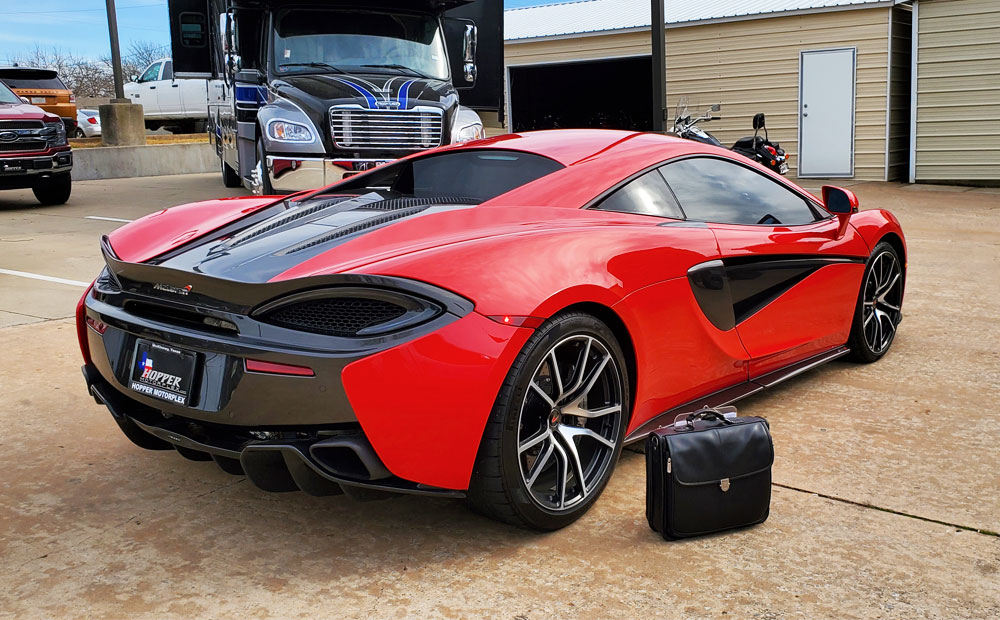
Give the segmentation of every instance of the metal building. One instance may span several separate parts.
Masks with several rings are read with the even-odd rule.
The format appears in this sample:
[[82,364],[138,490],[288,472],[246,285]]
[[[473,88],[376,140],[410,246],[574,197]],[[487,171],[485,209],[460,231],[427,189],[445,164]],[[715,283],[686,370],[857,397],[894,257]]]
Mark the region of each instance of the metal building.
[[[670,112],[680,96],[688,96],[692,109],[722,103],[722,118],[704,126],[726,144],[752,132],[751,119],[756,112],[766,113],[770,135],[789,152],[792,176],[868,180],[906,180],[909,167],[911,117],[911,1],[891,0],[670,0],[666,1],[667,104]],[[584,0],[505,11],[506,106],[508,127],[514,131],[555,126],[600,126],[645,129],[651,124],[649,0]],[[921,0],[921,6],[933,3],[1000,4],[1000,0]]]

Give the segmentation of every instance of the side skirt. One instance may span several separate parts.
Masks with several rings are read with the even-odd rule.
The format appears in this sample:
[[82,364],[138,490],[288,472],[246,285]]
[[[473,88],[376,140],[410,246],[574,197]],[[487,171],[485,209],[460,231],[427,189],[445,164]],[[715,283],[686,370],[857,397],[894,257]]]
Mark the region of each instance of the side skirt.
[[740,384],[735,385],[680,405],[654,417],[627,435],[625,439],[625,445],[640,441],[656,429],[673,424],[675,418],[679,415],[690,413],[704,407],[717,407],[730,404],[771,387],[823,364],[843,356],[851,351],[847,346],[840,346]]

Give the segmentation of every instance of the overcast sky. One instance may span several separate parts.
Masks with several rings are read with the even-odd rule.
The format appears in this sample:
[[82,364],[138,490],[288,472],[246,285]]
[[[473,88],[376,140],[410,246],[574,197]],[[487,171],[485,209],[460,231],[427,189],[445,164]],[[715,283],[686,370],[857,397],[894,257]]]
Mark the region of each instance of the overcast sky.
[[[11,58],[33,48],[36,44],[48,49],[55,47],[66,53],[93,58],[110,55],[105,5],[105,0],[0,0],[0,64],[7,64]],[[152,41],[165,45],[169,43],[167,5],[166,0],[116,0],[120,42],[124,50],[130,41]],[[560,0],[503,0],[507,8],[554,3]]]

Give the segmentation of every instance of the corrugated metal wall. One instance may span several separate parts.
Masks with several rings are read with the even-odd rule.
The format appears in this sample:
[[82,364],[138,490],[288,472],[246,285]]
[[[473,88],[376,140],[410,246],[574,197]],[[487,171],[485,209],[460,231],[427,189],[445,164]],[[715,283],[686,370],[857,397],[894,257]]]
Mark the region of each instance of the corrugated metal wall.
[[[679,96],[687,94],[693,106],[722,102],[722,119],[704,125],[726,145],[752,132],[751,121],[755,112],[765,112],[771,137],[789,152],[793,175],[797,161],[799,51],[852,46],[858,49],[855,149],[855,179],[884,180],[886,173],[886,150],[889,8],[879,7],[671,28],[667,29],[667,98],[671,113]],[[558,62],[649,54],[649,31],[524,42],[510,42],[505,45],[505,61],[508,65]]]
[[917,10],[918,23],[915,179],[925,181],[1000,181],[1000,0],[920,0]]

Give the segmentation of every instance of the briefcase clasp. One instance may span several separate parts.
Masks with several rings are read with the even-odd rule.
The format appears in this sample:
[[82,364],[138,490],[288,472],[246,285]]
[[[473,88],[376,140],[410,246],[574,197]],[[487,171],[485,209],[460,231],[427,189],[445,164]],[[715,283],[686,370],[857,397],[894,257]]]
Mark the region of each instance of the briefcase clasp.
[[727,492],[729,490],[730,486],[730,482],[729,478],[725,478],[720,481],[720,487],[723,492]]

